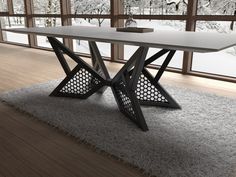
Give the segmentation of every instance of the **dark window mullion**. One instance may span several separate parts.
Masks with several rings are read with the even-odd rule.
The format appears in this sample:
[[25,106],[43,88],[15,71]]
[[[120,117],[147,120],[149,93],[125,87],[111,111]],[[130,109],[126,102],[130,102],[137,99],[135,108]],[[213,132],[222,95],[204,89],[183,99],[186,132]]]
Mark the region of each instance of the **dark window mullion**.
[[[114,0],[110,0],[111,8],[111,27],[118,27],[123,26],[124,22],[124,20],[123,19],[119,19],[118,16],[119,14],[123,13],[123,11],[122,0],[120,1]],[[124,45],[118,44],[111,44],[111,60],[113,61],[121,59],[124,59]]]
[[[197,10],[198,0],[194,0],[196,1],[189,1],[187,12],[186,30],[187,31],[195,31],[196,23],[195,17],[197,14]],[[192,61],[193,52],[184,52],[183,58],[182,73],[185,74],[189,73],[191,69]]]
[[13,4],[12,0],[7,0],[8,12],[11,16],[12,15],[14,14]]
[[[70,14],[71,14],[71,4],[70,0],[60,0],[61,10],[61,22],[62,26],[68,26],[72,25],[72,22],[70,18],[69,19],[67,15]],[[68,38],[63,38],[63,43],[72,50],[73,50],[73,43],[72,39]]]
[[[34,23],[32,15],[33,13],[33,9],[32,0],[24,0],[25,8],[25,15],[26,13],[25,21],[26,27],[34,27]],[[30,34],[28,35],[29,43],[30,47],[35,47],[37,43],[36,38],[36,36],[32,34]]]

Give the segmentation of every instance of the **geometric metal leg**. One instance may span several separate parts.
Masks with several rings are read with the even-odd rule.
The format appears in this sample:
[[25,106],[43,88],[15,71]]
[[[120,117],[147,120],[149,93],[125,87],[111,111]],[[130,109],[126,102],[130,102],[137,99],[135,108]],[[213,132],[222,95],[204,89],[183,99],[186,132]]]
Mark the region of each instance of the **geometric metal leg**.
[[[112,80],[112,90],[115,97],[120,111],[127,117],[138,125],[143,131],[147,131],[148,127],[145,120],[142,112],[140,106],[135,90],[136,90],[137,84],[143,68],[146,56],[148,49],[147,47],[140,47],[136,52],[127,62],[123,67]],[[128,74],[131,68],[133,68],[133,70],[132,74]]]
[[122,82],[121,82],[113,85],[112,89],[118,105],[120,111],[127,117],[135,123],[144,131],[146,131],[148,130],[148,126],[147,125],[140,107],[139,102],[137,98],[136,94],[134,91],[128,90],[126,88],[126,84]]
[[[146,56],[148,51],[148,47],[144,46],[139,47],[137,50],[118,72],[113,79],[111,79],[95,42],[89,40],[89,45],[92,61],[92,66],[89,65],[72,51],[66,47],[59,41],[53,37],[48,37],[49,42],[50,42],[59,61],[66,74],[65,78],[55,89],[49,96],[59,96],[86,99],[94,93],[97,92],[103,93],[107,86],[110,86],[112,90],[120,111],[128,118],[144,131],[149,130],[139,104],[165,106],[175,108],[181,108],[178,104],[158,82],[174,54],[176,51],[164,49],[154,55],[145,61]],[[168,54],[166,58],[155,77],[152,76],[145,67],[168,52]],[[64,57],[64,54],[66,54],[77,63],[77,67],[71,69]]]
[[[92,41],[87,42],[89,43],[89,47],[92,61],[93,69],[97,71],[100,75],[101,76],[105,79],[108,80],[110,80],[110,77],[107,69],[105,65],[102,57],[98,48],[96,44],[96,42]],[[99,90],[98,93],[102,93],[106,90],[107,86],[105,86]]]
[[[67,76],[66,77],[56,88],[50,95],[51,96],[69,97],[80,98],[84,99],[96,92],[104,86],[107,85],[107,81],[98,73],[86,63],[78,56],[77,56],[69,49],[64,46],[61,42],[56,39],[52,37],[48,37],[49,41],[51,44]],[[76,62],[79,64],[72,70],[70,70],[69,66],[62,53],[64,53],[63,52]]]
[[162,75],[169,63],[173,56],[175,52],[176,51],[169,51],[164,49],[152,57],[151,57],[145,61],[145,66],[146,66],[157,59],[164,54],[169,53],[159,70],[155,77],[154,78],[144,66],[142,73],[142,74],[139,79],[137,86],[136,92],[138,100],[139,100],[141,105],[145,105],[160,106],[174,108],[180,109],[181,107],[180,106],[161,85],[159,81]]

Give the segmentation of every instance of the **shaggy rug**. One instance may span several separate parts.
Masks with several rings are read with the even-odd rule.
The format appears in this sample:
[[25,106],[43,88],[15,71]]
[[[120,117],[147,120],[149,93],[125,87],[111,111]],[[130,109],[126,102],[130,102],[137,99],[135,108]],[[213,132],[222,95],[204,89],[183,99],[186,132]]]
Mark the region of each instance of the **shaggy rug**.
[[106,90],[104,94],[95,94],[85,100],[67,98],[49,97],[49,93],[53,90],[59,81],[52,81],[47,83],[33,86],[1,94],[1,99],[11,105],[34,116],[41,120],[93,145],[98,149],[113,155],[133,165],[145,170],[147,174],[154,175],[161,177],[231,177],[236,176],[236,100],[224,97],[203,93],[181,88],[166,86],[167,89],[179,103],[182,107],[182,110],[178,110],[155,107],[142,107],[143,112],[149,127],[149,132],[143,132],[134,124],[122,114],[118,110],[115,100],[110,89]]

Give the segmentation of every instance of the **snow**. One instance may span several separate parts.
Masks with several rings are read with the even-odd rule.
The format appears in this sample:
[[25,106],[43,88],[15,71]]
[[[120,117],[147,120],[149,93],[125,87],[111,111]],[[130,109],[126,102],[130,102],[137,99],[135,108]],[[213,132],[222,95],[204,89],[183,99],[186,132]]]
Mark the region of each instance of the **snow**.
[[[29,44],[28,41],[28,35],[24,34],[13,33],[11,32],[3,32],[3,34],[5,33],[6,35],[6,39],[4,36],[4,40],[7,41],[19,43],[25,44]],[[22,26],[12,26],[11,28],[24,27]],[[5,27],[8,28],[10,27]]]
[[173,3],[177,4],[181,1],[179,0],[166,0],[167,3]]
[[195,71],[207,72],[208,73],[223,75],[229,76],[236,77],[236,69],[235,71],[236,65],[236,56],[229,53],[227,53],[227,50],[223,50],[223,51],[212,53],[194,53],[193,56],[192,70]]
[[[203,54],[199,53],[194,53],[193,56],[192,66],[192,70],[197,71],[205,72],[215,74],[224,75],[229,76],[236,77],[236,71],[235,73],[236,63],[236,47],[234,46],[235,47],[228,48],[219,52],[211,53],[207,53]],[[235,33],[235,31],[231,31],[229,27],[231,22],[225,21],[212,21],[206,22],[202,21],[198,21],[196,26],[196,30],[197,32],[204,31],[218,33]]]

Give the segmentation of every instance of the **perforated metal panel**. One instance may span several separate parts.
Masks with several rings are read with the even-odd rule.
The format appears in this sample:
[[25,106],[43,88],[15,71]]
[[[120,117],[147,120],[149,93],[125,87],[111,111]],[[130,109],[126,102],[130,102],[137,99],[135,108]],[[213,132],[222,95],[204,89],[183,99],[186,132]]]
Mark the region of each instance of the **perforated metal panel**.
[[154,85],[152,85],[150,81],[142,74],[139,78],[139,80],[137,86],[136,92],[138,100],[143,101],[150,101],[155,102],[168,103],[168,101],[158,90]]
[[81,68],[73,77],[60,91],[62,93],[67,93],[74,94],[83,95],[87,93],[92,90],[92,88],[100,83],[100,82],[97,78],[93,77],[91,73],[90,73],[86,70],[83,68]]
[[123,82],[120,83],[114,86],[114,90],[117,98],[117,100],[121,109],[126,113],[130,115],[131,117],[135,118],[135,113],[133,109],[131,100],[129,96],[128,95],[127,91],[125,90],[125,86]]

